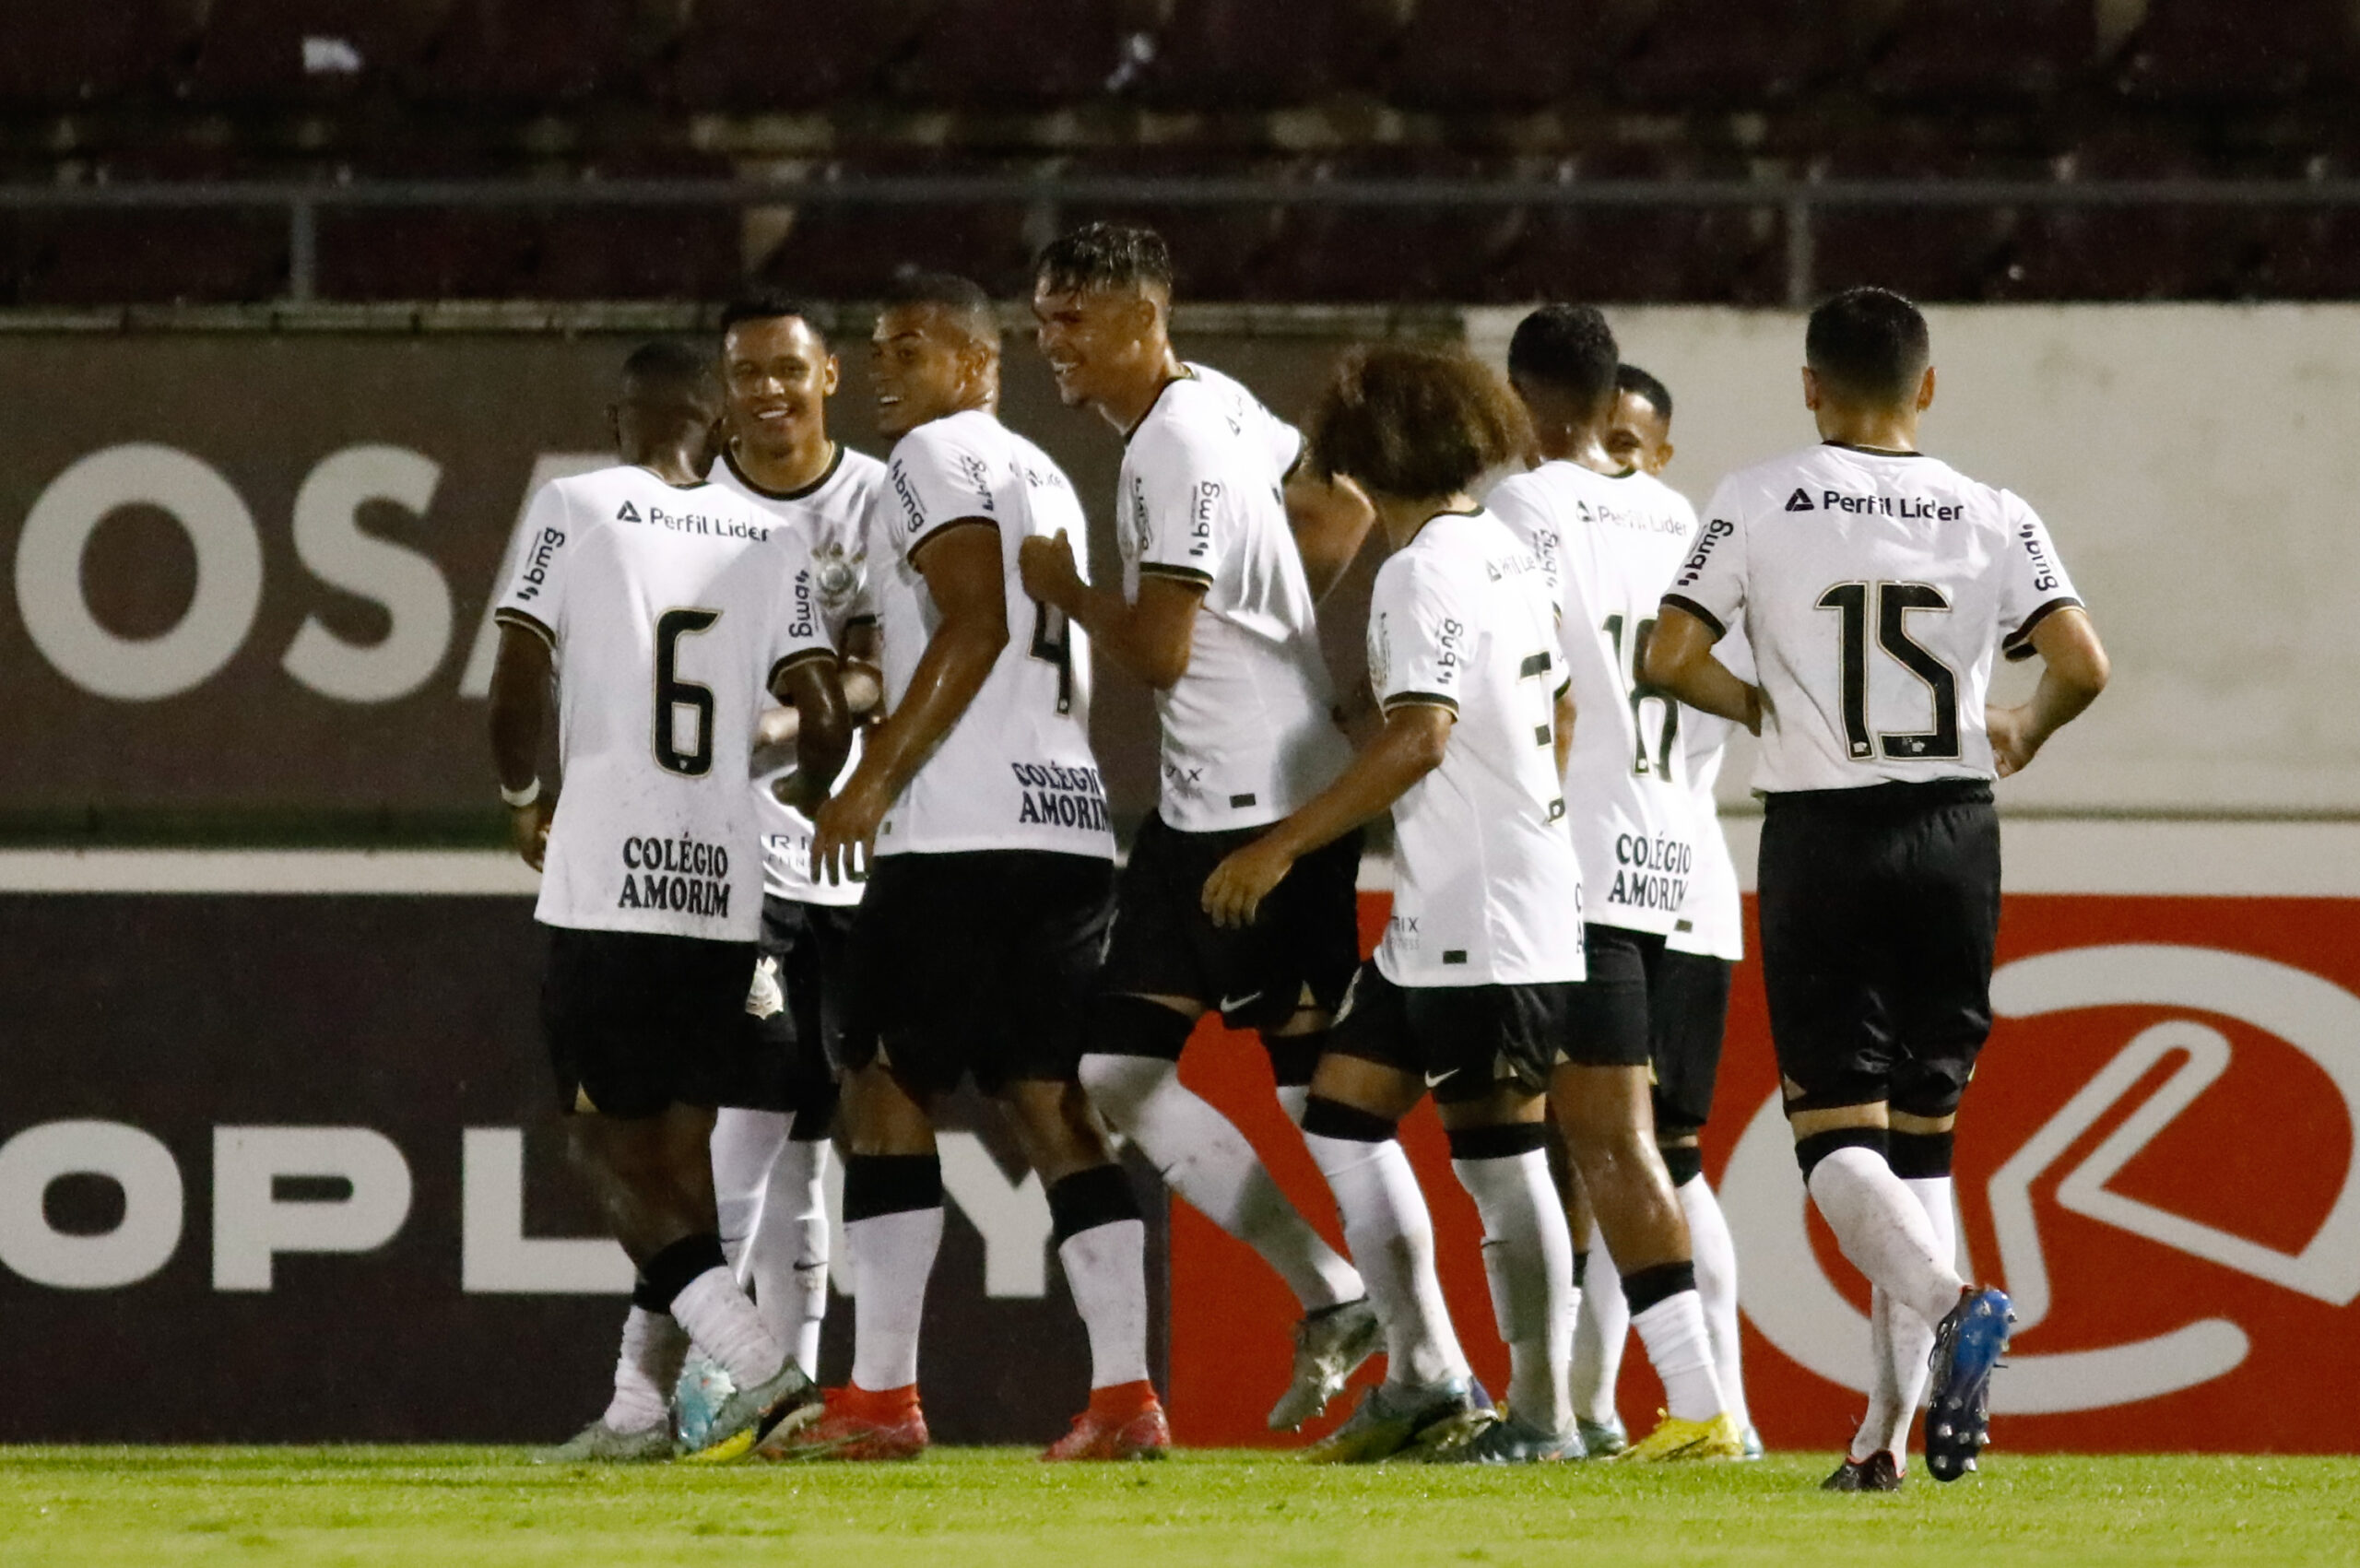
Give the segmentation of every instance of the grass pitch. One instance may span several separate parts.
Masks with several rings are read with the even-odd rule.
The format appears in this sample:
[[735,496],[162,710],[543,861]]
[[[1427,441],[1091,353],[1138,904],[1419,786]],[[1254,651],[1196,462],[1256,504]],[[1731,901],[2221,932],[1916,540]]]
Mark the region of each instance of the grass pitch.
[[1155,1466],[1043,1466],[1026,1450],[938,1451],[912,1465],[551,1470],[533,1467],[514,1449],[358,1447],[311,1449],[0,1448],[0,1562],[11,1568],[238,1563],[493,1565],[711,1564],[718,1561],[850,1562],[865,1568],[1083,1564],[1095,1568],[1568,1564],[1992,1565],[2349,1562],[2360,1558],[2360,1458],[1992,1457],[1980,1476],[1939,1488],[1916,1469],[1899,1496],[1835,1497],[1815,1490],[1833,1456],[1776,1456],[1761,1464],[1648,1468],[1576,1464],[1511,1471],[1418,1466],[1327,1470],[1248,1453],[1195,1452]]

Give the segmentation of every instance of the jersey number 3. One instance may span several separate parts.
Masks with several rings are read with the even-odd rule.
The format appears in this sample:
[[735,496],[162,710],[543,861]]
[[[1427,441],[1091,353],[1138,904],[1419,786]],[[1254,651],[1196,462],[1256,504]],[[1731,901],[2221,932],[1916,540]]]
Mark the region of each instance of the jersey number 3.
[[[678,645],[682,637],[708,631],[719,619],[719,611],[684,608],[667,611],[657,619],[655,642],[654,749],[659,767],[675,773],[693,777],[704,776],[712,767],[714,700],[709,686],[676,678]],[[693,736],[685,750],[679,744],[680,716],[684,708],[693,716]]]
[[[1927,584],[1852,582],[1831,586],[1817,599],[1817,607],[1838,611],[1841,707],[1847,753],[1852,760],[1956,760],[1961,754],[1956,674],[1908,634],[1905,616],[1912,610],[1949,612],[1951,603],[1939,588]],[[1872,600],[1880,648],[1925,685],[1932,701],[1933,729],[1916,733],[1878,732],[1872,738],[1868,712],[1868,626]]]

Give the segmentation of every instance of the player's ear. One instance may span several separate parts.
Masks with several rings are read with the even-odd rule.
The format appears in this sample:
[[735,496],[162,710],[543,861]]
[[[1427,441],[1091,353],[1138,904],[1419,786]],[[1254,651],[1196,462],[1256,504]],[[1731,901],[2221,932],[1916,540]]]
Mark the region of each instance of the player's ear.
[[832,352],[827,355],[824,362],[821,380],[821,389],[823,396],[833,395],[839,388],[841,376],[841,366],[839,357]]
[[1816,374],[1808,365],[1801,370],[1804,406],[1808,411],[1817,412],[1821,407],[1822,395],[1820,384]]
[[1933,366],[1929,365],[1923,374],[1915,403],[1916,410],[1922,412],[1929,408],[1934,400],[1936,392],[1936,372]]
[[1668,438],[1658,446],[1655,456],[1654,470],[1658,473],[1669,466],[1675,453],[1675,446]]

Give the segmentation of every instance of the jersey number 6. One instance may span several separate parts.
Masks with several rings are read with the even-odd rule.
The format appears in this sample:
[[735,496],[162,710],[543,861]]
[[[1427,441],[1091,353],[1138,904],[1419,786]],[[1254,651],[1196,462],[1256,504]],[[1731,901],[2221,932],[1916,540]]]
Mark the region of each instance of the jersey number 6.
[[[686,608],[667,611],[657,619],[655,632],[654,749],[658,764],[667,772],[697,778],[709,772],[712,764],[714,699],[708,686],[675,678],[678,640],[708,630],[720,619],[718,611]],[[678,715],[684,707],[693,713],[693,740],[685,751],[678,745]]]

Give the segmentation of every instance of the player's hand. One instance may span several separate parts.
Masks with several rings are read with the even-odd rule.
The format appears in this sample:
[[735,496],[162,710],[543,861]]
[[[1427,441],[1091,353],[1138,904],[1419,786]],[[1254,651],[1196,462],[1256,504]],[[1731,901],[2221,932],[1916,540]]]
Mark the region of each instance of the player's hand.
[[1031,536],[1021,541],[1019,554],[1020,575],[1027,595],[1043,603],[1064,608],[1082,584],[1068,536],[1062,529],[1052,537]]
[[798,769],[774,779],[770,788],[775,799],[785,806],[808,818],[814,817],[829,799],[829,789]]
[[527,865],[537,871],[543,869],[549,836],[556,802],[556,794],[546,790],[528,806],[509,808],[509,824],[513,846]]
[[1204,883],[1200,903],[1217,927],[1242,928],[1252,925],[1262,901],[1286,878],[1294,862],[1294,856],[1267,835],[1243,846],[1221,861]]
[[2023,771],[2033,760],[2045,737],[2035,737],[2030,706],[2008,707],[1987,705],[1986,721],[1998,776],[2004,779]]
[[870,865],[875,838],[892,800],[877,779],[864,770],[857,770],[843,790],[813,812],[814,829],[809,873],[815,882],[824,879],[831,886],[859,879]]

